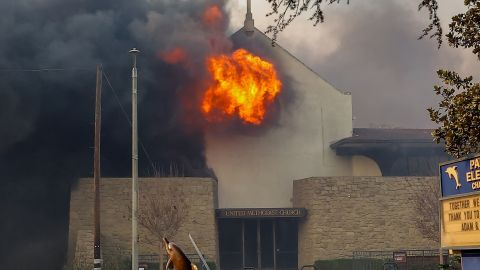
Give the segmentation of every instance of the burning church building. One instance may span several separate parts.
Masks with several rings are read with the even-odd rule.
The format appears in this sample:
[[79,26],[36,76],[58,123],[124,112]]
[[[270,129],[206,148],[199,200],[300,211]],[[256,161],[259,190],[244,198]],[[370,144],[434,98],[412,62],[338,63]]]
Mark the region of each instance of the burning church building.
[[[196,253],[187,238],[190,232],[208,260],[225,270],[252,267],[256,269],[294,269],[321,260],[351,257],[353,251],[364,250],[436,249],[439,241],[428,238],[414,225],[419,218],[431,223],[435,217],[419,216],[415,213],[415,198],[424,191],[430,191],[435,182],[436,164],[447,159],[440,146],[433,143],[428,130],[382,129],[353,129],[351,94],[337,89],[279,45],[255,28],[249,3],[244,26],[230,37],[233,46],[232,55],[210,58],[207,65],[215,81],[203,95],[201,112],[208,122],[205,133],[207,165],[216,173],[214,178],[173,177],[140,179],[140,208],[147,207],[148,198],[160,197],[173,200],[181,196],[185,212],[172,237],[188,254]],[[129,256],[131,227],[130,215],[130,179],[113,179],[103,178],[101,186],[101,226],[104,257]],[[81,179],[71,192],[68,258],[70,263],[91,257],[89,246],[93,246],[91,179]],[[158,245],[148,228],[140,228],[140,261],[149,259],[149,254],[158,254]],[[233,96],[235,91],[242,87],[248,89]],[[174,187],[180,191],[169,192]]]

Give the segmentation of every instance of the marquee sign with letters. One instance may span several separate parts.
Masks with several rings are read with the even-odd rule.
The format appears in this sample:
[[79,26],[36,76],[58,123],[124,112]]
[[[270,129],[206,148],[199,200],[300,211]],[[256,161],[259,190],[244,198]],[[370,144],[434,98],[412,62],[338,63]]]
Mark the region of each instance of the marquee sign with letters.
[[442,200],[440,205],[442,214],[441,246],[444,248],[452,249],[473,247],[477,248],[480,247],[480,193],[472,194],[472,195],[450,198]]
[[460,250],[476,249],[480,248],[480,155],[474,157],[452,161],[440,164],[441,196],[440,202],[441,222],[441,244],[442,248]]
[[453,161],[441,164],[440,169],[441,187],[442,197],[446,197],[465,194],[480,191],[480,156],[476,156],[471,158]]
[[306,208],[229,208],[227,209],[217,209],[216,214],[217,218],[278,218],[282,217],[289,218],[300,218],[306,215]]

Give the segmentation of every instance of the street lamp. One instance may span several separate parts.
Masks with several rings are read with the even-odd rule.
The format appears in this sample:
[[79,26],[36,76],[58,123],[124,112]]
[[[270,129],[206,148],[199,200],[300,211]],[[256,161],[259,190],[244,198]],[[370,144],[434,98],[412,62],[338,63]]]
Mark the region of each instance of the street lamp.
[[129,51],[133,56],[132,79],[132,270],[138,270],[138,219],[138,174],[138,140],[137,136],[138,131],[137,126],[137,79],[136,56],[140,51],[134,48]]

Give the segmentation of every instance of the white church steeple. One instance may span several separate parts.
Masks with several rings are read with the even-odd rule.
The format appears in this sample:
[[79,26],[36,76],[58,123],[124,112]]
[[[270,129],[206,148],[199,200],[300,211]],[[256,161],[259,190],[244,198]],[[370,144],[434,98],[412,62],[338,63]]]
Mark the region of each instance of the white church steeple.
[[244,23],[244,31],[248,34],[250,35],[253,34],[254,30],[254,22],[253,17],[251,11],[251,0],[247,0],[247,10],[246,17]]

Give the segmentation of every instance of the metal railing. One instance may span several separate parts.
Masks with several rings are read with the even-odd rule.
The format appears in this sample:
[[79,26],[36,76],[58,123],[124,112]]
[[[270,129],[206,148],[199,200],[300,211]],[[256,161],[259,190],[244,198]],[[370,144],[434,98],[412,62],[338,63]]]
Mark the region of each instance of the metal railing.
[[[383,270],[385,264],[392,265],[392,264],[396,265],[398,270],[438,270],[439,260],[439,249],[435,250],[407,250],[385,251],[353,251],[352,270]],[[444,257],[444,261],[448,261],[448,251],[444,251],[443,255]],[[395,257],[396,254],[402,256]]]

